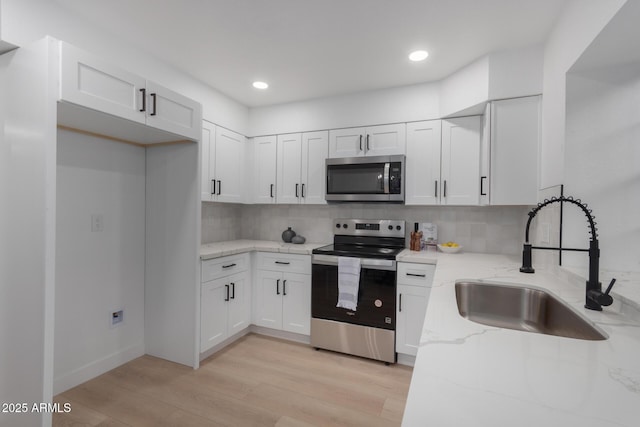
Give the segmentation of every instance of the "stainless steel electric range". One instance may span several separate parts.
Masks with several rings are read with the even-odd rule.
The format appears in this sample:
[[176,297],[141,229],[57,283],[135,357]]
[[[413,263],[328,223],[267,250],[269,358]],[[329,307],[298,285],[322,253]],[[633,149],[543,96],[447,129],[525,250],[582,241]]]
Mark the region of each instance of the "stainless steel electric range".
[[[341,352],[391,363],[396,362],[395,343],[396,305],[396,255],[405,248],[405,222],[393,220],[375,220],[341,219],[334,221],[334,244],[314,249],[312,257],[312,300],[311,345],[317,348]],[[359,287],[357,294],[357,306],[355,310],[337,307],[338,295],[338,266],[340,257],[358,258],[360,266]]]

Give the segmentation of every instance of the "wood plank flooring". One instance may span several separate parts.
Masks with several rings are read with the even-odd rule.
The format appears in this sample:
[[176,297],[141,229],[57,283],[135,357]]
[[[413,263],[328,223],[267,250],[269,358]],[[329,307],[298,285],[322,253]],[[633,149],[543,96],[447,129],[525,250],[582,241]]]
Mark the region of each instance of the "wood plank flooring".
[[398,365],[386,366],[380,362],[324,351],[316,351],[309,346],[254,334],[249,334],[201,363],[201,368],[197,370],[150,356],[141,357],[55,397],[54,402],[71,404],[72,412],[54,414],[53,426],[181,426],[275,426],[279,427],[308,426],[349,426],[384,427],[400,425],[412,372],[411,368]]

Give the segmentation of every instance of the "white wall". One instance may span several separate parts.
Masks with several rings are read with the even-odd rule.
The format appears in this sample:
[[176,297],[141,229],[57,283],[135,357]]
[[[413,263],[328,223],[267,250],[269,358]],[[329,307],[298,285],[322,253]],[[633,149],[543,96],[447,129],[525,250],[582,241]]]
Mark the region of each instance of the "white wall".
[[[54,394],[59,393],[144,354],[145,207],[145,149],[81,134],[58,130],[57,185],[56,270],[54,378]],[[115,328],[110,326],[110,313],[124,308],[124,321]],[[94,232],[91,228],[91,217],[94,213],[103,217],[103,232]]]
[[542,120],[541,171],[541,189],[563,183],[565,129],[566,73],[582,53],[625,2],[627,0],[572,0],[564,9],[546,43],[544,53],[543,107]]
[[[0,212],[0,259],[0,402],[24,402],[28,404],[51,401],[53,376],[53,305],[55,264],[55,104],[48,102],[56,89],[47,72],[53,64],[47,54],[47,41],[0,57],[0,67],[4,75],[0,81],[4,85],[1,98],[11,102],[4,111],[3,141],[0,147]],[[23,426],[50,425],[52,415],[36,413],[0,413],[0,426]]]
[[271,106],[254,108],[250,109],[250,136],[266,135],[339,128],[423,120],[439,117],[439,96],[437,83],[430,83],[378,90]]
[[6,41],[21,46],[48,35],[61,39],[121,65],[130,71],[141,75],[186,96],[201,102],[203,106],[203,118],[242,134],[248,134],[248,109],[214,89],[169,66],[165,63],[150,55],[135,49],[130,42],[123,40],[116,34],[109,34],[89,25],[81,18],[72,16],[57,3],[46,0],[2,0],[2,30]]
[[542,45],[516,50],[512,50],[493,53],[489,55],[489,84],[488,93],[489,99],[500,99],[518,96],[536,95],[542,93],[543,72],[544,50]]
[[489,99],[489,56],[487,55],[472,63],[444,79],[440,83],[440,113],[439,117],[445,117],[453,115],[460,111],[473,106],[481,104]]

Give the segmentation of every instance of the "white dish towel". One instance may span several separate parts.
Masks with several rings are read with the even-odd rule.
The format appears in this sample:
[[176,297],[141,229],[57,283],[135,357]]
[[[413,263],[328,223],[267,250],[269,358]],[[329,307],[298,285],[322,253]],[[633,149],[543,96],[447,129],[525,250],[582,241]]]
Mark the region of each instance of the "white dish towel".
[[359,258],[349,257],[338,257],[338,298],[337,307],[345,308],[356,312],[357,307],[360,275],[361,266]]

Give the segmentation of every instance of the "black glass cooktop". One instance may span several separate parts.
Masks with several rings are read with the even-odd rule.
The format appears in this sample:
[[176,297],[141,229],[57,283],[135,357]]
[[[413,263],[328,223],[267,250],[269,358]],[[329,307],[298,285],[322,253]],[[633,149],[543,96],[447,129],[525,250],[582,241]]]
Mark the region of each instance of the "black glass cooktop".
[[388,259],[395,260],[397,254],[398,254],[405,248],[391,247],[385,247],[369,246],[345,244],[331,244],[313,250],[312,254],[332,255],[336,256],[357,257],[365,258]]

